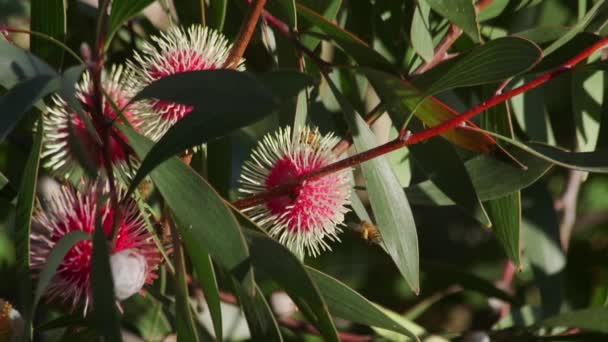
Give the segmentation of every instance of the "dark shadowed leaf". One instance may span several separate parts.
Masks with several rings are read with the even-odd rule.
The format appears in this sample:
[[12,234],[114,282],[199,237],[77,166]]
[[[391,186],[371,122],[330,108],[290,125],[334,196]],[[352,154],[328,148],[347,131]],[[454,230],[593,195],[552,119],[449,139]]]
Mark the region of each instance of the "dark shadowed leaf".
[[[551,166],[548,162],[521,151],[513,151],[513,155],[523,164],[527,166],[526,170],[519,168],[511,163],[499,160],[491,156],[481,155],[469,160],[464,164],[479,197],[482,201],[486,201],[499,198],[524,188],[535,182],[539,178],[548,171]],[[424,182],[413,185],[405,189],[408,198],[412,203],[426,205],[454,205],[453,201],[439,190],[431,181],[424,181]],[[499,182],[495,181],[498,179],[502,180]]]
[[60,83],[58,78],[54,76],[38,76],[22,82],[13,87],[0,97],[0,107],[3,111],[3,115],[0,116],[0,141],[3,141],[17,124],[26,112],[34,106],[34,104],[45,96],[55,91],[59,88]]
[[410,146],[409,149],[414,159],[431,181],[461,209],[466,214],[476,219],[486,227],[491,227],[491,223],[483,207],[474,187],[470,177],[461,159],[452,145],[440,137],[427,140],[423,143]]
[[[317,16],[330,21],[335,19],[342,3],[342,0],[299,0],[296,2],[298,17],[300,20],[298,23],[298,30],[308,30],[314,32],[322,32],[324,28],[318,27],[317,24],[309,22],[308,20],[304,20],[303,16],[305,16],[309,13],[313,13]],[[302,43],[309,49],[313,50],[317,47],[321,40],[317,37],[311,36],[304,36],[302,39]],[[307,12],[304,15],[303,12]]]
[[604,307],[599,307],[595,308],[591,308],[567,312],[544,320],[535,325],[535,327],[568,327],[604,333],[608,333],[608,313],[608,308]]
[[[15,222],[15,239],[17,263],[17,277],[19,296],[20,311],[27,315],[31,312],[32,290],[32,283],[30,273],[30,241],[32,214],[34,207],[41,146],[42,146],[42,138],[43,124],[40,118],[37,123],[32,148],[27,163],[24,170],[22,179],[17,198]],[[25,334],[29,337],[31,330],[27,325]],[[29,316],[27,322],[32,322]]]
[[0,190],[2,190],[9,182],[5,175],[0,172]]
[[249,327],[252,339],[258,341],[280,342],[283,341],[278,325],[274,316],[272,310],[258,286],[255,287],[256,291],[254,295],[248,295],[241,290],[239,285],[233,282],[235,292],[241,305]]
[[179,24],[184,27],[188,27],[194,24],[203,24],[206,19],[202,17],[205,15],[205,10],[202,6],[206,5],[204,0],[185,0],[183,1],[177,1],[173,3],[179,20]]
[[263,234],[252,230],[246,230],[246,236],[250,246],[252,262],[256,270],[265,274],[283,288],[302,312],[321,332],[325,341],[339,341],[332,319],[328,313],[327,306],[318,289],[304,268],[301,262],[284,246]]
[[393,320],[377,308],[374,304],[346,285],[338,280],[310,267],[306,269],[318,287],[326,301],[331,313],[341,318],[357,323],[386,329],[400,333],[413,339],[418,340],[415,334]]
[[265,7],[268,11],[288,24],[291,29],[297,29],[297,23],[296,0],[278,0],[276,1],[271,1],[266,3]]
[[467,0],[425,0],[431,7],[435,11],[459,27],[475,42],[481,42],[480,30],[475,7],[473,1]]
[[111,43],[111,39],[118,30],[123,23],[129,19],[137,14],[149,5],[155,1],[153,0],[113,0],[112,3],[110,18],[109,23],[107,44]]
[[[194,265],[198,279],[200,283],[213,324],[215,335],[218,340],[222,341],[222,324],[221,305],[217,280],[211,257],[207,254],[207,263],[202,259]],[[204,248],[203,246],[199,246],[199,248]]]
[[[381,234],[386,251],[390,255],[408,284],[415,293],[419,293],[419,261],[417,232],[412,212],[405,194],[402,190],[399,182],[385,156],[379,156],[360,165],[366,181],[367,191],[378,228]],[[376,138],[367,124],[338,90],[332,82],[328,80],[328,84],[341,107],[350,130],[353,134],[353,142],[358,152],[366,151],[378,145]]]
[[102,216],[100,213],[101,202],[97,205],[96,224],[93,239],[93,247],[91,259],[91,281],[93,304],[93,322],[98,335],[103,337],[106,341],[122,341],[119,316],[117,310],[113,279],[110,264],[108,242],[102,223]]
[[531,68],[540,61],[542,55],[542,51],[537,45],[530,41],[519,37],[505,37],[496,39],[474,49],[459,60],[441,77],[426,90],[426,94],[431,95],[455,88],[472,86],[501,81],[519,74]]
[[[221,198],[205,180],[176,157],[172,157],[151,172],[151,177],[155,184],[174,214],[188,254],[193,263],[208,263],[208,253],[242,283],[246,289],[253,292],[253,273],[249,264],[249,253],[238,224],[236,220]],[[150,140],[138,134],[130,127],[120,126],[121,130],[125,135],[139,157],[143,157],[148,153],[153,144]],[[204,246],[205,250],[198,247]]]
[[[32,0],[30,3],[31,30],[42,33],[61,41],[65,35],[66,25],[66,2],[63,0]],[[33,35],[31,36],[30,49],[35,55],[39,56],[54,66],[59,67],[63,58],[64,52],[62,48],[44,38]]]
[[131,185],[131,191],[155,167],[164,160],[189,148],[222,136],[236,129],[253,123],[278,108],[278,101],[269,89],[274,90],[282,97],[291,97],[308,84],[308,78],[302,74],[288,71],[264,74],[259,81],[250,74],[231,70],[216,70],[177,74],[167,77],[153,83],[137,95],[135,100],[150,97],[194,106],[193,111],[175,124],[168,131],[155,145],[143,161]]

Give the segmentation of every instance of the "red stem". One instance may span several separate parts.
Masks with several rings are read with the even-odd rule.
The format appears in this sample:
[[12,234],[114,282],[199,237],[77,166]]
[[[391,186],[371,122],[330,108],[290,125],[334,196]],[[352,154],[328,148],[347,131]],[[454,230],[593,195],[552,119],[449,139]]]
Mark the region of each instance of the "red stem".
[[402,147],[422,142],[444,133],[449,130],[461,127],[466,128],[466,122],[476,115],[489,109],[514,97],[537,87],[556,77],[590,56],[590,55],[608,45],[608,37],[601,40],[569,60],[561,66],[538,77],[530,82],[502,94],[498,94],[476,106],[464,113],[418,133],[396,139],[372,149],[339,161],[316,170],[292,181],[273,188],[266,192],[251,196],[235,202],[234,206],[240,209],[252,206],[262,202],[267,199],[278,195],[287,193],[293,189],[299,184],[307,180],[323,177],[325,175],[358,165],[381,155],[389,153]]

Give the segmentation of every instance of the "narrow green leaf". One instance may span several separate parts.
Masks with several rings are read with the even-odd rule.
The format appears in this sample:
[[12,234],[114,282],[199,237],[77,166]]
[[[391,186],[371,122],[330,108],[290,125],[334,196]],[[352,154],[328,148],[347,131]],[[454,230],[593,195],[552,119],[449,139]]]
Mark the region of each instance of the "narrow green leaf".
[[[216,276],[212,260],[207,251],[203,251],[208,255],[206,264],[202,259],[194,265],[198,279],[200,283],[207,306],[209,310],[213,325],[216,338],[219,342],[223,340],[222,335],[223,332],[222,327],[222,319],[221,304]],[[199,246],[199,248],[204,248],[203,246]]]
[[534,326],[538,328],[543,327],[568,327],[604,333],[608,333],[608,324],[605,323],[608,321],[608,308],[602,307],[591,308],[567,312],[544,320]]
[[[34,206],[42,140],[43,124],[41,118],[38,121],[31,151],[24,169],[22,179],[17,198],[15,221],[15,239],[17,263],[17,277],[20,311],[27,315],[31,312],[32,298],[32,281],[30,275],[30,241],[32,214]],[[32,317],[27,317],[28,325],[25,326],[25,335],[29,340],[31,331],[30,325]]]
[[0,190],[2,190],[9,182],[5,175],[0,172]]
[[46,263],[39,276],[31,311],[33,313],[29,317],[33,317],[40,299],[46,291],[47,287],[54,276],[58,268],[61,264],[68,251],[79,242],[84,240],[88,240],[92,237],[89,234],[82,231],[71,231],[59,240],[51,251],[47,259]]
[[93,246],[91,260],[91,281],[93,304],[93,320],[96,332],[107,341],[122,341],[120,325],[120,321],[117,310],[113,279],[110,265],[109,246],[109,242],[102,223],[102,217],[100,210],[103,198],[100,198],[97,208],[95,230],[93,234]]
[[243,312],[246,317],[252,340],[259,341],[267,341],[271,342],[275,341],[279,342],[283,341],[278,325],[272,311],[261,290],[256,285],[256,293],[252,296],[245,293],[236,282],[233,287],[238,298],[239,302],[243,309]]
[[429,23],[430,8],[428,4],[425,0],[418,0],[415,8],[411,26],[410,36],[411,38],[412,46],[417,53],[427,62],[433,59],[434,55],[434,48],[432,36],[430,32]]
[[544,55],[547,56],[551,54],[555,51],[562,46],[567,43],[578,34],[584,31],[584,30],[592,21],[599,12],[602,7],[606,6],[605,0],[598,0],[594,5],[580,21],[575,25],[566,33],[548,47],[544,49]]
[[[331,21],[335,20],[343,0],[298,0],[296,4],[297,8],[297,12],[300,19],[304,15],[302,11],[311,12],[325,20]],[[306,47],[313,50],[317,47],[321,40],[317,37],[311,36],[304,36],[301,40]],[[319,29],[324,30],[315,24],[305,20],[301,20],[298,24],[298,30],[309,30],[313,32],[319,32]]]
[[436,137],[428,140],[423,143],[410,146],[409,149],[414,159],[423,170],[429,177],[432,182],[461,209],[464,213],[476,219],[486,227],[490,227],[492,224],[487,215],[476,192],[475,188],[465,167],[457,152],[452,145],[440,137]]
[[[187,251],[193,264],[208,262],[207,250],[215,260],[223,266],[234,276],[241,281],[246,289],[253,292],[253,272],[250,267],[248,249],[237,222],[233,215],[210,185],[193,170],[174,156],[151,172],[151,177],[174,214]],[[131,127],[119,126],[140,158],[145,157],[153,145],[151,141],[135,132]],[[204,246],[206,251],[201,250],[198,246]]]
[[532,68],[542,58],[542,51],[537,45],[528,40],[517,37],[505,37],[496,39],[474,49],[459,60],[441,77],[426,90],[426,94],[433,95],[450,89],[473,86],[501,81],[522,73]]
[[251,260],[255,268],[272,279],[283,288],[302,312],[319,330],[326,341],[339,341],[334,324],[328,312],[327,307],[319,291],[302,264],[288,249],[279,243],[263,234],[252,230],[246,230],[246,234],[251,250]]
[[[30,2],[31,20],[31,30],[45,34],[62,42],[66,32],[66,9],[64,0],[33,0]],[[64,53],[63,49],[43,38],[32,35],[30,46],[31,52],[42,58],[55,67],[60,67]]]
[[[521,267],[520,255],[522,248],[520,241],[521,229],[521,193],[517,191],[509,194],[503,197],[488,201],[485,206],[493,224],[493,230],[496,237],[505,252],[507,256],[514,264],[517,268]],[[511,114],[508,102],[489,109],[483,114],[482,121],[482,126],[487,129],[512,137],[514,136],[511,120]],[[489,90],[484,93],[491,93],[491,90]],[[490,85],[489,89],[494,89]]]
[[[416,116],[425,124],[430,127],[435,126],[458,115],[454,110],[435,98],[431,97],[424,98],[423,93],[411,83],[407,81],[387,73],[372,69],[362,67],[361,71],[368,79],[374,88],[381,100],[386,105],[394,125],[401,128],[408,120],[412,112]],[[487,152],[491,150],[494,144],[493,140],[480,133],[469,130],[453,129],[441,135],[461,147],[477,152]],[[474,127],[473,123],[468,122],[467,125]]]
[[410,331],[405,327],[394,321],[381,311],[374,304],[346,285],[338,280],[315,269],[310,267],[305,268],[315,282],[326,301],[331,313],[341,318],[354,322],[365,325],[387,329],[410,337],[415,340],[418,340],[415,334]]
[[[532,184],[549,170],[551,166],[549,163],[524,152],[515,150],[511,153],[528,168],[524,170],[507,162],[498,160],[491,156],[481,155],[469,160],[464,164],[479,197],[483,201],[487,201],[500,198],[513,192],[518,191]],[[453,201],[439,190],[436,185],[429,181],[424,182],[405,188],[406,194],[411,203],[422,205],[454,205]],[[500,182],[495,181],[500,178]]]
[[122,24],[126,21],[140,12],[148,6],[154,2],[154,0],[113,0],[112,4],[109,22],[108,33],[108,37],[106,47],[110,43],[114,35],[119,29]]
[[174,254],[175,278],[175,309],[176,315],[177,337],[179,341],[198,342],[199,338],[190,307],[189,300],[185,258],[183,248],[178,236],[173,237]]
[[[361,164],[362,173],[366,180],[367,190],[374,215],[386,250],[393,260],[408,284],[415,293],[419,293],[419,266],[418,243],[416,228],[412,212],[405,194],[402,190],[398,180],[385,156],[380,156]],[[345,119],[353,136],[353,140],[358,152],[362,152],[378,146],[376,138],[365,121],[360,116],[338,90],[328,78],[328,83],[332,91],[344,113]]]
[[462,29],[474,42],[479,43],[481,40],[480,30],[474,3],[472,0],[426,0],[432,9]]
[[0,116],[0,141],[3,141],[16,125],[27,111],[34,106],[34,104],[45,96],[57,90],[60,83],[58,78],[54,76],[50,76],[42,75],[22,82],[9,89],[0,99],[0,106],[5,114]]
[[273,1],[267,2],[266,7],[267,10],[288,24],[291,29],[297,29],[297,25],[296,0],[279,0],[277,1]]
[[[278,108],[276,99],[264,84],[270,84],[279,85],[289,74],[267,76],[264,81],[260,82],[247,73],[230,70],[213,70],[177,74],[160,79],[142,90],[134,99],[152,98],[194,106],[194,110],[171,127],[161,139],[156,143],[143,161],[136,175],[133,179],[130,190],[134,189],[149,172],[166,159],[187,149],[204,143],[227,134],[236,129],[253,123]],[[291,83],[282,91],[289,94],[295,87],[300,87]]]
[[223,31],[224,21],[225,23],[226,12],[228,0],[214,0],[209,2],[209,6],[206,12],[207,25],[219,31]]

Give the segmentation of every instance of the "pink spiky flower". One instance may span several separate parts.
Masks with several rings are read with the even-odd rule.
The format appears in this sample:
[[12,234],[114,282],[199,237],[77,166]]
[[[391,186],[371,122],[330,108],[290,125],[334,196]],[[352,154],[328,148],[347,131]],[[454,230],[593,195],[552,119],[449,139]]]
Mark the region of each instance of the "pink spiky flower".
[[[315,256],[330,248],[326,240],[339,241],[338,237],[350,199],[352,184],[352,176],[350,168],[318,178],[305,181],[289,194],[270,198],[263,203],[244,210],[252,219],[301,258],[306,254]],[[241,186],[240,191],[243,195],[252,195],[266,191],[276,186],[286,183],[336,161],[338,157],[331,150],[338,140],[333,134],[322,136],[317,129],[305,128],[296,132],[292,140],[291,130],[288,126],[274,134],[268,134],[261,140],[253,151],[250,160],[244,163],[240,179]]]
[[[44,123],[44,142],[42,156],[45,160],[45,165],[55,174],[63,178],[70,178],[80,167],[77,157],[79,147],[81,153],[85,154],[97,169],[103,169],[104,163],[104,155],[103,150],[89,132],[80,116],[68,104],[64,99],[57,95],[53,97],[51,104],[43,117]],[[112,163],[123,177],[130,174],[133,165],[136,161],[135,156],[125,137],[117,128],[113,127],[113,134],[110,138],[111,154]],[[119,108],[124,108],[133,95],[126,86],[124,88],[124,80],[130,77],[124,73],[121,66],[111,68],[109,75],[105,70],[102,74],[102,86]],[[102,138],[105,123],[93,119],[91,112],[94,104],[93,85],[88,72],[85,72],[76,87],[76,97],[82,105],[84,115],[90,118],[98,137]],[[102,105],[103,115],[108,119],[115,119],[117,115],[110,102],[103,98]],[[135,124],[130,111],[124,110],[124,114],[131,123]],[[73,134],[70,138],[70,124]],[[73,146],[76,142],[80,146]]]
[[[182,28],[175,26],[159,36],[154,36],[150,39],[156,44],[144,43],[141,53],[135,52],[134,61],[127,64],[133,71],[134,76],[131,81],[131,86],[137,93],[151,83],[166,76],[189,71],[212,70],[222,68],[228,56],[232,46],[222,34],[212,29],[198,25],[192,25],[186,31]],[[194,107],[172,102],[157,100],[138,101],[134,106],[134,110],[140,120],[138,127],[142,133],[151,139],[156,141],[162,137],[170,127],[192,111]],[[243,63],[241,59],[237,68],[243,69]]]
[[[101,217],[101,222],[110,247],[110,260],[117,298],[117,300],[122,300],[139,291],[145,283],[151,284],[156,277],[156,271],[162,259],[151,234],[147,229],[144,219],[135,202],[129,199],[121,204],[116,241],[112,244],[112,225],[115,213],[108,198],[98,210],[98,202],[102,195],[108,197],[108,186],[102,186],[98,183],[82,183],[82,193],[68,185],[62,186],[61,191],[53,195],[44,209],[37,208],[33,216],[33,231],[31,237],[31,269],[38,274],[44,266],[51,251],[60,239],[72,231],[81,231],[92,234],[95,228],[98,212]],[[79,241],[65,256],[47,290],[48,301],[58,299],[70,306],[73,312],[78,305],[84,305],[84,313],[86,314],[91,303],[91,272],[92,240]]]

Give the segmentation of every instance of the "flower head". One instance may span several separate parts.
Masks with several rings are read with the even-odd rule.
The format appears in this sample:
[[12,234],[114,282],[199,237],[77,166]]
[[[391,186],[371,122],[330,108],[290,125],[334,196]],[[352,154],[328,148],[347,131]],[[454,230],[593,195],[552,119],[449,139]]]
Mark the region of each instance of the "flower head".
[[[77,156],[79,152],[87,156],[97,169],[102,169],[104,165],[104,154],[103,150],[95,139],[89,132],[84,122],[74,109],[60,96],[54,96],[52,105],[47,106],[47,112],[44,116],[44,143],[42,156],[46,159],[45,166],[61,177],[68,178],[79,168]],[[133,151],[127,143],[127,140],[117,127],[113,127],[109,141],[111,148],[111,160],[121,175],[128,175],[135,159]],[[132,97],[132,93],[123,84],[128,75],[124,73],[122,67],[112,67],[110,73],[102,72],[102,86],[119,108],[123,108]],[[93,84],[87,71],[76,87],[76,97],[82,105],[84,115],[88,117],[93,125],[98,137],[102,137],[105,123],[94,120],[91,114],[94,104]],[[117,115],[110,102],[103,98],[102,103],[102,112],[106,119],[115,119]],[[130,111],[123,111],[124,115],[132,122],[132,116]],[[73,134],[69,135],[71,129]]]
[[[77,192],[72,186],[63,186],[60,192],[52,197],[45,209],[37,209],[33,216],[33,224],[31,262],[33,271],[41,272],[51,251],[60,239],[72,231],[94,232],[98,213],[101,217],[101,223],[109,242],[112,238],[112,228],[115,212],[108,199],[98,205],[99,198],[108,194],[107,186],[102,186],[98,183],[85,183],[81,192]],[[110,243],[110,261],[118,300],[125,298],[141,289],[145,282],[150,283],[156,278],[155,272],[161,260],[160,254],[150,233],[147,229],[143,217],[134,201],[130,200],[121,205],[119,221],[117,225],[118,233],[114,243]],[[47,290],[49,300],[60,299],[74,309],[80,304],[84,304],[85,314],[91,302],[91,272],[92,240],[85,240],[77,243],[65,256]],[[135,263],[130,260],[122,260],[121,267],[116,267],[117,258],[124,259],[131,256],[145,263]],[[132,277],[137,280],[125,280],[124,277]],[[131,272],[124,272],[125,267],[130,268]],[[135,274],[143,274],[139,279]]]
[[[263,203],[245,210],[253,220],[267,230],[271,236],[275,237],[302,258],[306,254],[314,256],[329,248],[326,238],[331,241],[339,240],[338,235],[341,231],[340,226],[343,222],[350,196],[352,179],[351,170],[347,169],[326,175],[320,178],[307,180],[299,184],[291,193],[270,198]],[[240,192],[245,195],[251,195],[270,190],[274,187],[284,184],[334,162],[339,158],[331,152],[338,139],[331,134],[323,136],[315,129],[306,128],[296,132],[292,140],[291,129],[287,127],[264,137],[253,151],[250,161],[245,162],[240,179],[241,186]]]
[[[157,44],[145,43],[140,53],[136,52],[134,57],[135,63],[130,61],[129,66],[135,73],[131,83],[134,90],[138,92],[151,83],[166,76],[189,71],[212,70],[222,68],[229,54],[231,46],[228,41],[221,33],[200,25],[193,25],[186,30],[176,26],[172,27],[166,32],[150,38]],[[155,100],[138,101],[133,109],[141,120],[139,127],[143,134],[156,141],[173,125],[193,110],[192,106],[167,101]],[[238,67],[242,68],[242,60]]]
[[24,330],[24,323],[22,318],[19,312],[13,308],[10,303],[0,298],[0,341],[5,341],[10,342],[15,341],[19,341],[23,339],[22,333]]

